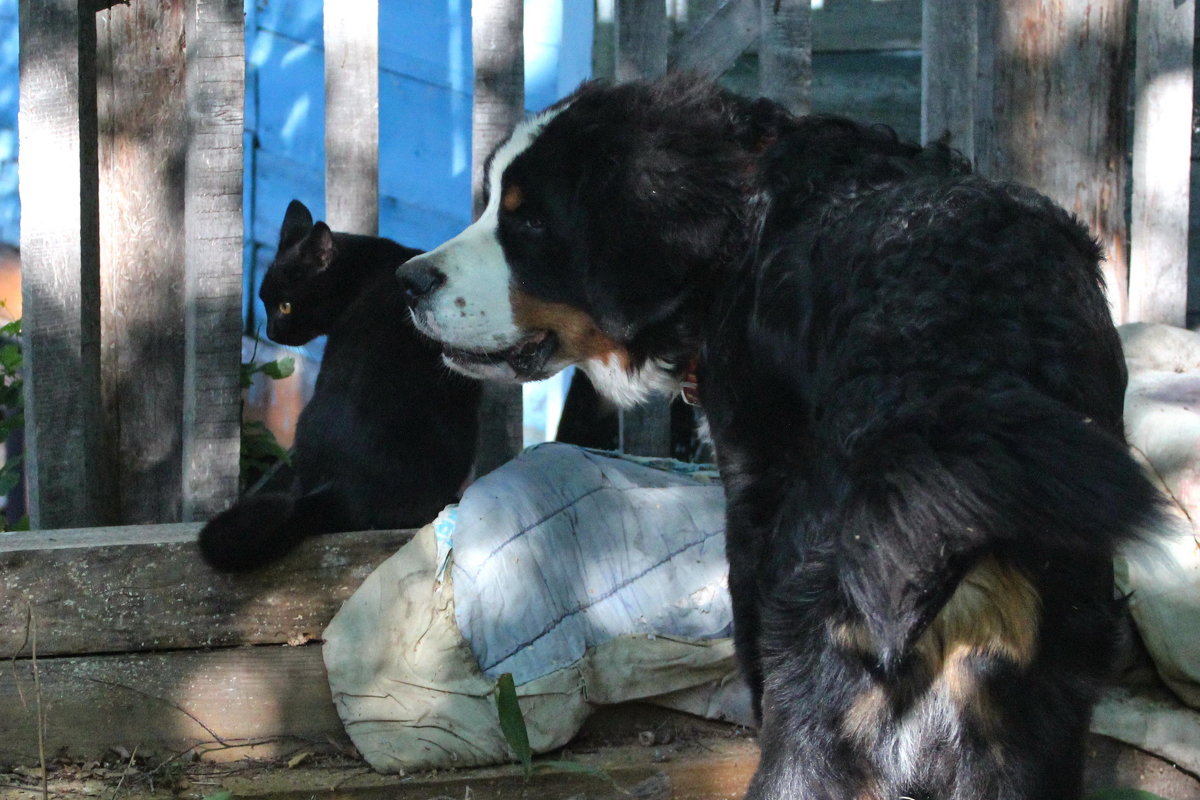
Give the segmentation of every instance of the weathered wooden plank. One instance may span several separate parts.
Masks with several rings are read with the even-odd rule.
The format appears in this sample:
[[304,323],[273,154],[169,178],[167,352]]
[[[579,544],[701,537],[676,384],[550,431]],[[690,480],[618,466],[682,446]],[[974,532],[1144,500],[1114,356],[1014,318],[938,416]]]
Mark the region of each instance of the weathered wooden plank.
[[812,52],[811,0],[760,0],[759,75],[760,94],[777,102],[797,114],[808,113],[811,108]]
[[1187,282],[1193,86],[1193,37],[1195,22],[1195,0],[1176,0],[1172,2],[1141,2],[1137,4],[1134,126],[1132,164],[1133,175],[1130,232],[1129,320],[1185,326],[1187,313]]
[[[311,744],[348,744],[332,701],[319,645],[300,647],[252,647],[217,650],[95,656],[80,658],[21,659],[5,663],[4,680],[0,680],[0,763],[37,763],[38,755],[37,721],[40,708],[45,724],[45,753],[63,752],[77,759],[95,758],[118,746],[150,758],[193,750],[213,760],[278,756]],[[51,626],[43,623],[39,635]]]
[[[661,3],[648,3],[637,0],[616,0],[614,22],[616,34],[615,61],[615,76],[618,81],[645,80],[661,77],[666,73],[668,61],[668,29],[665,5]],[[624,452],[650,456],[665,456],[670,454],[670,423],[669,402],[666,398],[655,397],[635,408],[618,410],[620,449]]]
[[922,20],[921,113],[921,142],[927,142],[947,136],[951,145],[969,159],[974,159],[974,128],[977,72],[978,32],[976,5],[955,0],[924,0]]
[[101,524],[107,474],[101,461],[99,372],[100,304],[95,99],[95,17],[74,0],[21,0],[19,7],[20,107],[19,111],[21,228],[23,288],[26,443],[26,468],[31,519],[36,527]]
[[324,10],[325,85],[325,151],[326,221],[335,230],[368,235],[378,235],[379,179],[379,39],[378,0],[342,0],[336,3],[326,3]]
[[242,197],[245,37],[242,0],[190,0],[190,11],[186,14],[188,143],[185,171],[185,329],[182,454],[182,517],[186,520],[206,519],[232,505],[238,494],[240,434],[240,372],[243,230]]
[[[919,49],[922,45],[922,0],[824,0],[820,8],[813,10],[812,18],[814,49],[821,51],[853,51]],[[960,0],[956,5],[961,9],[971,4]]]
[[375,567],[411,538],[411,531],[374,531],[329,535],[306,541],[295,553],[271,568],[245,575],[214,574],[202,561],[195,543],[199,524],[181,523],[172,525],[44,531],[0,537],[0,656],[29,655],[29,609],[39,622],[38,653],[45,656],[121,652],[246,644],[276,644],[316,638],[340,606]]
[[645,2],[641,0],[616,0],[615,17],[616,43],[615,74],[617,81],[626,81],[656,78],[666,73],[668,60],[668,29],[665,4],[661,2]]
[[184,2],[115,4],[98,12],[98,84],[102,290],[102,381],[107,454],[116,474],[117,523],[179,521],[182,513],[182,432],[185,328],[184,187],[188,126],[184,88],[186,77]]
[[[519,0],[477,0],[471,4],[474,87],[472,118],[472,164],[473,216],[477,217],[483,210],[483,167],[489,155],[511,132],[524,115],[523,3]],[[509,460],[521,450],[523,442],[523,393],[519,387],[488,383],[484,385],[480,408],[480,428],[474,472],[476,476],[484,475]]]
[[980,100],[975,131],[976,162],[982,174],[1014,180],[1036,187],[1080,218],[1102,242],[1106,258],[1103,267],[1114,318],[1124,322],[1127,310],[1127,226],[1125,220],[1127,86],[1133,47],[1129,32],[1131,4],[1126,0],[1095,0],[1087,5],[1026,0],[1010,0],[1004,3],[982,3],[978,5]]
[[758,0],[723,0],[711,14],[701,22],[691,27],[676,44],[669,56],[669,67],[671,71],[689,71],[718,77],[731,67],[740,55],[757,40],[761,24]]
[[658,457],[665,457],[671,455],[670,430],[670,398],[654,396],[635,408],[618,410],[618,446],[620,451],[629,454]]

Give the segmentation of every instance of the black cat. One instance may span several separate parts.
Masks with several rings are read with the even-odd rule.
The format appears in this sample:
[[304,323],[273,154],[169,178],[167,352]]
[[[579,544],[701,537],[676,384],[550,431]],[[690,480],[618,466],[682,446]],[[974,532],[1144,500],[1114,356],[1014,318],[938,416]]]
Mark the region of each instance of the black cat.
[[328,337],[314,393],[298,420],[292,462],[295,475],[290,491],[248,495],[209,522],[198,535],[204,560],[221,571],[251,570],[279,558],[308,536],[337,531],[414,527],[429,523],[446,504],[454,501],[470,470],[476,439],[480,384],[450,373],[443,365],[438,347],[414,331],[395,272],[397,266],[420,252],[387,239],[333,232],[324,222],[315,222],[304,204],[293,200],[286,211],[277,252],[259,291],[268,313],[267,336],[284,345],[302,345],[323,334]]

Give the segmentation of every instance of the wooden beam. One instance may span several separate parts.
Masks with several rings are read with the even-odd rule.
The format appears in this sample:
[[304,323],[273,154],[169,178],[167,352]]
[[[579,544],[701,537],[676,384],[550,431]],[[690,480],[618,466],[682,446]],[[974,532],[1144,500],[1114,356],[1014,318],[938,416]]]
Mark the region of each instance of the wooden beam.
[[[666,75],[668,62],[668,30],[665,6],[662,2],[643,2],[639,0],[617,0],[614,21],[616,34],[615,71],[617,81],[650,80]],[[618,409],[618,448],[623,452],[649,456],[666,456],[670,454],[670,421],[669,398],[651,397],[634,409]]]
[[308,540],[292,555],[270,568],[244,575],[217,574],[204,565],[195,542],[199,524],[182,524],[33,532],[0,537],[0,656],[30,655],[30,614],[39,621],[37,647],[40,657],[252,644],[281,644],[319,637],[330,618],[369,573],[411,538],[412,531],[375,531],[328,535]]
[[779,103],[795,114],[809,113],[811,106],[812,54],[811,0],[760,0],[759,75],[760,94]]
[[716,77],[728,70],[743,52],[758,39],[761,24],[758,0],[723,0],[707,19],[691,28],[676,44],[669,56],[669,71],[691,71]]
[[1132,200],[1130,246],[1129,320],[1185,327],[1187,310],[1189,207],[1193,105],[1193,35],[1195,24],[1195,0],[1175,0],[1171,2],[1139,2],[1137,6]]
[[668,28],[664,3],[639,0],[617,0],[615,11],[616,48],[615,61],[615,77],[618,82],[657,78],[667,73],[668,53]]
[[[0,763],[38,763],[37,723],[39,710],[45,719],[45,753],[63,753],[81,760],[96,758],[119,746],[148,758],[164,758],[192,750],[214,761],[277,756],[334,742],[344,747],[350,745],[333,705],[319,645],[300,647],[250,647],[219,650],[126,654],[72,658],[6,659],[0,689]],[[42,620],[38,637],[52,627],[49,620]]]
[[[473,216],[477,218],[483,209],[483,166],[489,155],[511,132],[524,115],[523,0],[476,0],[471,5],[474,72],[472,155]],[[519,453],[523,444],[523,394],[520,387],[488,383],[484,385],[480,408],[480,428],[474,473],[478,477],[491,471]]]
[[186,14],[188,139],[185,172],[185,331],[182,458],[183,478],[183,520],[206,519],[232,505],[238,494],[240,435],[240,365],[243,245],[243,132],[245,71],[243,3],[239,0],[190,0],[190,11]]
[[975,130],[976,164],[982,174],[1022,182],[1040,190],[1083,220],[1102,243],[1106,259],[1103,266],[1114,319],[1119,322],[1127,318],[1128,233],[1125,218],[1127,92],[1132,54],[1130,0],[1094,0],[1090,3],[1046,3],[1041,0],[1008,0],[978,5],[980,79]]
[[325,84],[326,221],[335,230],[367,235],[378,235],[379,175],[379,39],[378,0],[340,0],[324,6]]
[[182,513],[182,433],[185,336],[185,172],[188,138],[184,3],[117,3],[98,12],[98,85],[102,287],[102,380],[106,429],[105,451],[116,474],[117,523],[178,522]]
[[[890,50],[914,50],[922,48],[922,0],[825,0],[821,7],[813,10],[812,19],[814,49],[820,52],[842,52]],[[966,7],[976,1],[951,3],[966,13]]]
[[974,160],[974,131],[978,51],[978,27],[975,3],[963,3],[959,0],[924,0],[921,31],[922,41],[921,88],[921,141],[925,143],[947,137],[950,144],[970,160]]
[[34,527],[49,528],[98,524],[105,520],[100,504],[107,491],[105,465],[101,459],[100,340],[100,288],[95,109],[95,18],[88,5],[72,0],[21,0],[19,7],[20,108],[19,112],[22,286],[26,438],[26,465],[30,516]]

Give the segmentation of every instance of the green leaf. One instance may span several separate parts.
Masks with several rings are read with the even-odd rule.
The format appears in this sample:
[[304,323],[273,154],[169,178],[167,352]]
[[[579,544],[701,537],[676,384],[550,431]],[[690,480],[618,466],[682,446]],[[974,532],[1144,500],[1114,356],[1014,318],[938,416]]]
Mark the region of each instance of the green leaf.
[[22,323],[21,319],[16,319],[0,327],[0,336],[11,337],[18,337],[22,331]]
[[497,707],[500,726],[506,741],[522,765],[527,778],[532,772],[532,751],[530,747],[526,725],[519,705],[512,673],[503,673],[497,682]]
[[0,470],[0,495],[7,495],[11,490],[15,488],[21,478],[20,461],[20,457],[8,459]]
[[20,346],[14,343],[0,344],[0,366],[7,372],[15,372],[20,369],[22,362],[22,354]]
[[285,357],[276,361],[266,363],[261,366],[261,372],[267,376],[274,379],[281,379],[286,378],[293,374],[295,367],[295,363],[293,357]]
[[1167,799],[1153,793],[1141,790],[1128,788],[1114,788],[1097,791],[1087,795],[1086,800],[1165,800]]

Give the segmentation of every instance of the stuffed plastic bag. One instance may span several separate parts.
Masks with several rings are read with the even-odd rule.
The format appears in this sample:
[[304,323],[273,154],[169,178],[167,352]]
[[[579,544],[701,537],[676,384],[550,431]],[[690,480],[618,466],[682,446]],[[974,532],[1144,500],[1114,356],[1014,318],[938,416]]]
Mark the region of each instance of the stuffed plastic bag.
[[336,707],[355,746],[375,769],[388,772],[434,767],[495,764],[511,757],[497,722],[494,689],[500,674],[513,674],[533,750],[541,753],[566,744],[596,705],[646,699],[710,718],[750,722],[749,696],[735,668],[724,554],[723,494],[720,486],[691,466],[662,461],[676,469],[655,469],[642,460],[611,457],[564,445],[550,444],[534,448],[472,485],[458,506],[450,508],[372,574],[342,608],[325,631],[324,654]]

